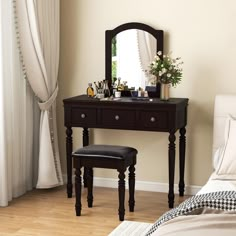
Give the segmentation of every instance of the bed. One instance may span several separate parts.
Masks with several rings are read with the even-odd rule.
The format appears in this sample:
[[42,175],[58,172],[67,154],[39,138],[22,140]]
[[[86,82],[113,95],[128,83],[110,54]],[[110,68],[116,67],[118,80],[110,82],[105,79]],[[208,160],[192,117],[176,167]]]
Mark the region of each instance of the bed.
[[215,99],[214,116],[213,141],[213,167],[214,171],[207,182],[196,195],[186,200],[175,208],[167,212],[158,219],[145,236],[195,236],[211,234],[215,236],[229,236],[236,235],[236,95],[217,95]]

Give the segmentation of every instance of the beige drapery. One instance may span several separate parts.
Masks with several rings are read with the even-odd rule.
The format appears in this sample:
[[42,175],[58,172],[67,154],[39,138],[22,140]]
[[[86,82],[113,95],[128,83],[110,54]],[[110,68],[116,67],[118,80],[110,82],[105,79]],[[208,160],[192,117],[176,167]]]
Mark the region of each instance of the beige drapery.
[[7,206],[12,199],[22,195],[36,186],[38,167],[38,142],[39,120],[39,108],[32,90],[24,78],[19,57],[19,52],[17,48],[17,41],[15,32],[14,15],[12,1],[0,1],[0,207]]
[[50,188],[63,184],[58,147],[56,116],[56,98],[58,91],[57,79],[59,60],[59,14],[60,0],[19,0],[15,1],[16,15],[16,21],[18,32],[19,47],[20,49],[23,66],[28,81],[39,101],[39,105],[41,112],[39,142],[39,163],[37,188]]

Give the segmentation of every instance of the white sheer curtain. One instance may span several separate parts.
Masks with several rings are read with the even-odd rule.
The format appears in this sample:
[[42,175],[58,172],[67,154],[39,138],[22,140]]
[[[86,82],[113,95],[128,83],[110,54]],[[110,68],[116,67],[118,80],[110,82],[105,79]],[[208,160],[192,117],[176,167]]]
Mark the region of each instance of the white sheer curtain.
[[[137,32],[138,50],[139,58],[142,70],[143,71],[148,71],[150,63],[153,61],[154,57],[156,54],[156,44],[157,46],[156,40],[151,34],[147,32],[142,30],[138,30]],[[152,80],[157,78],[154,78],[147,73],[146,76],[145,81],[145,85],[150,85],[152,84]]]
[[153,78],[145,71],[149,71],[149,66],[154,57],[156,53],[156,39],[149,33],[142,30],[130,29],[117,34],[117,77],[121,77],[121,81],[128,81],[129,87],[136,87],[136,89],[141,86],[144,90],[147,85],[152,85]]
[[59,58],[59,0],[25,0],[23,1],[15,0],[17,23],[19,34],[20,48],[27,78],[34,92],[39,99],[39,106],[41,110],[40,131],[39,172],[38,177],[37,188],[50,188],[63,184],[58,146],[56,118],[56,98],[58,90],[57,81]]
[[37,119],[38,110],[35,106],[34,97],[31,90],[23,76],[19,55],[16,45],[15,29],[13,12],[12,1],[1,1],[0,2],[0,206],[7,206],[9,201],[23,194],[28,190],[30,190],[36,185],[38,154],[37,141],[39,122],[39,118]]
[[118,34],[116,39],[117,41],[117,77],[121,77],[121,81],[128,81],[128,86],[131,87],[136,87],[137,90],[140,87],[145,88],[145,85],[143,77],[144,77],[144,72],[142,71],[139,59],[138,45],[137,36],[137,31],[139,30],[133,29],[129,29],[131,30],[126,30]]

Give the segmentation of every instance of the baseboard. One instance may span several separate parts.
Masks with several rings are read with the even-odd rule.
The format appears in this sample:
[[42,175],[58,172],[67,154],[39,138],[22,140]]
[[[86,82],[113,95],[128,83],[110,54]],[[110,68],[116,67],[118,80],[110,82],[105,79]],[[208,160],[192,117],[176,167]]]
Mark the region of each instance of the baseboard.
[[[155,192],[161,192],[168,193],[169,187],[168,183],[164,183],[145,181],[140,181],[136,180],[135,185],[135,189],[137,190]],[[94,186],[100,187],[117,188],[117,179],[110,178],[94,177]],[[188,195],[195,195],[202,187],[203,186],[198,186],[190,185],[185,187],[185,194]],[[178,184],[175,184],[174,187],[174,192],[177,193],[178,191]],[[66,175],[63,175],[65,184],[66,182]],[[126,180],[126,188],[128,188],[128,184]]]

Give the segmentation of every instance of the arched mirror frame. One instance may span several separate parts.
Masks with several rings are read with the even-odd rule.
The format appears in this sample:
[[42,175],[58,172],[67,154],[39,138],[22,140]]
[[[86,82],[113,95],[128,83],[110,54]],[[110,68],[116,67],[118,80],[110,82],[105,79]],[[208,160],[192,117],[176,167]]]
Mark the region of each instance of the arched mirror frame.
[[[127,23],[120,25],[112,30],[106,30],[105,35],[105,72],[106,80],[110,81],[109,82],[110,86],[112,82],[112,41],[113,37],[117,35],[119,33],[126,30],[133,29],[143,30],[151,34],[157,41],[157,52],[162,51],[163,53],[164,43],[164,34],[163,30],[157,30],[146,24],[142,23],[134,22],[129,22],[131,23]],[[150,97],[160,97],[160,85],[158,82],[156,86],[156,91],[150,93],[148,94],[152,96]]]

